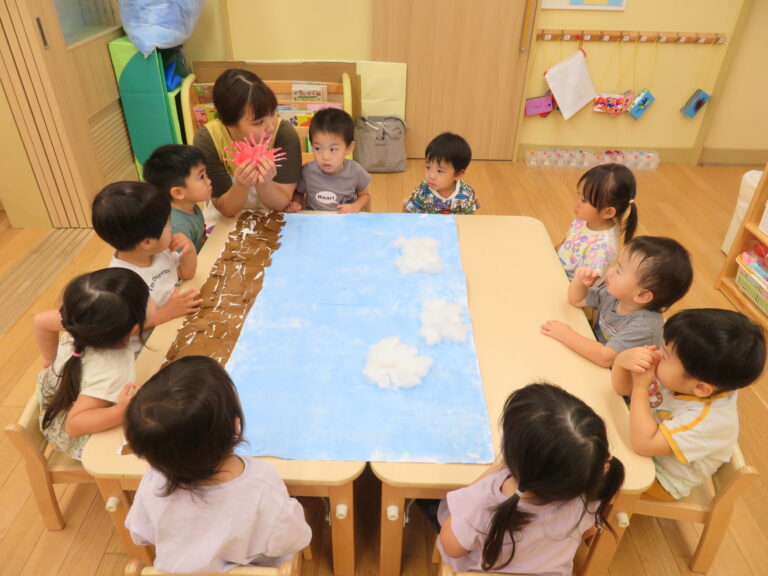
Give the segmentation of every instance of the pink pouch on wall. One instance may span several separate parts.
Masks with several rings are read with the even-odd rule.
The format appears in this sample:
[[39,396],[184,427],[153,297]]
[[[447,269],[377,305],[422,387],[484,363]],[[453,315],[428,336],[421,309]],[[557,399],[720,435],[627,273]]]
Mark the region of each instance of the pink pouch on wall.
[[553,100],[551,95],[547,95],[538,97],[526,99],[525,108],[525,116],[541,115],[544,116],[548,115],[553,109]]

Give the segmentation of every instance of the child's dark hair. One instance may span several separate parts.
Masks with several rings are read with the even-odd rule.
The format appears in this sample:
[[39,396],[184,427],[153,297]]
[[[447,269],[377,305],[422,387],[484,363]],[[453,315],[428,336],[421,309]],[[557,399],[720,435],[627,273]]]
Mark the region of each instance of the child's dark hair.
[[[604,422],[587,404],[559,387],[548,383],[533,383],[512,393],[506,401],[501,421],[503,433],[502,448],[505,463],[510,473],[518,482],[520,493],[530,493],[537,503],[544,504],[567,501],[580,498],[584,501],[584,515],[590,502],[599,502],[596,514],[599,522],[605,523],[604,512],[624,481],[624,466],[619,460],[611,456]],[[535,521],[534,515],[518,510],[520,495],[514,494],[494,510],[483,547],[481,568],[485,571],[501,569],[509,564],[515,555],[515,536],[531,521]],[[513,542],[509,558],[501,558],[504,537],[508,534]]]
[[346,146],[350,146],[354,139],[354,123],[352,117],[344,110],[333,108],[326,108],[316,112],[311,120],[308,132],[310,141],[313,141],[315,133],[326,133],[340,136],[344,139]]
[[427,146],[425,152],[425,159],[429,161],[438,162],[443,161],[451,164],[453,168],[456,172],[462,172],[467,168],[471,160],[472,156],[471,148],[464,138],[456,134],[446,132],[435,137]]
[[669,318],[664,325],[663,336],[665,344],[673,349],[675,354],[680,360],[687,375],[713,386],[719,391],[730,391],[745,387],[756,381],[764,369],[766,358],[765,338],[762,328],[739,312],[712,308],[682,310]]
[[46,407],[42,422],[42,428],[47,428],[58,414],[69,410],[79,396],[82,374],[82,356],[89,347],[107,349],[127,344],[130,333],[138,325],[143,332],[149,295],[149,287],[137,273],[123,268],[107,268],[75,277],[65,288],[60,311],[63,328],[72,336],[74,343],[73,355],[64,363],[58,386],[52,396],[44,401]]
[[653,293],[653,300],[644,308],[654,311],[664,311],[684,296],[690,288],[693,280],[693,269],[688,251],[674,239],[663,237],[639,236],[629,242],[626,246],[630,258],[639,257],[638,274],[639,286]]
[[[154,468],[161,472],[166,479],[165,496],[180,488],[194,491],[215,474],[220,464],[243,440],[245,421],[235,387],[225,369],[212,358],[201,356],[187,356],[164,367],[144,384],[130,403],[125,416],[125,436],[135,454],[144,459]],[[238,430],[235,422],[237,418],[240,422]]]
[[624,233],[623,243],[628,243],[633,237],[636,231],[638,223],[637,207],[635,202],[636,192],[636,181],[631,171],[623,165],[613,163],[595,166],[582,175],[577,183],[584,200],[599,211],[609,207],[615,208],[615,219]]
[[204,155],[200,149],[194,146],[179,144],[170,144],[157,147],[143,165],[143,174],[145,181],[153,185],[162,192],[168,194],[173,187],[185,187],[186,179],[190,176],[193,169],[205,163]]
[[252,112],[254,119],[257,119],[273,115],[277,108],[277,99],[273,91],[255,74],[250,71],[232,68],[225,71],[215,81],[213,89],[213,98],[219,119],[224,125],[233,126],[244,116],[247,111]]
[[169,219],[171,210],[170,197],[151,184],[137,181],[123,181],[109,184],[98,193],[92,203],[92,222],[97,235],[118,251],[131,250],[141,241],[148,238],[159,239]]

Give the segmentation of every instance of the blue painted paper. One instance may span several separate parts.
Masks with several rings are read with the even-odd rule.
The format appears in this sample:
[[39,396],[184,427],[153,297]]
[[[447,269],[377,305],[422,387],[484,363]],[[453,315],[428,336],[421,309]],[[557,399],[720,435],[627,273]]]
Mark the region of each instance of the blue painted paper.
[[[414,462],[442,462],[487,463],[493,460],[491,433],[467,309],[466,282],[462,268],[454,218],[446,215],[363,214],[329,215],[287,214],[280,245],[266,271],[263,287],[249,314],[227,368],[237,386],[246,417],[246,436],[251,454],[275,456],[290,459]],[[380,388],[362,375],[370,346],[392,335],[434,360],[427,376],[414,388],[394,390]],[[429,347],[418,333],[423,298],[441,298],[462,305],[469,330],[466,344],[442,343]],[[445,272],[437,275],[402,275],[394,264],[401,252],[394,242],[399,238],[437,238]]]

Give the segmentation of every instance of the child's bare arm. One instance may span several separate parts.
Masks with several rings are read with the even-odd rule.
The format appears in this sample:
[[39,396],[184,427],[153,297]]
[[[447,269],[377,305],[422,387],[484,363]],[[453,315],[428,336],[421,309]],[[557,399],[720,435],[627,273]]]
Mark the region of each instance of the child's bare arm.
[[79,395],[69,411],[66,418],[64,429],[67,434],[72,437],[77,437],[105,430],[121,425],[128,403],[136,388],[133,383],[128,383],[122,389],[118,402],[114,404],[106,400],[89,396],[83,394]]
[[189,289],[180,293],[178,289],[174,289],[172,294],[163,306],[158,306],[154,317],[145,324],[145,328],[150,328],[162,324],[167,321],[187,315],[198,311],[202,303],[199,290]]
[[612,382],[615,391],[623,396],[630,396],[632,391],[632,374],[644,374],[650,370],[652,375],[654,372],[654,368],[657,361],[656,346],[642,346],[627,349],[621,352],[616,357],[612,369]]
[[569,285],[568,292],[568,300],[571,305],[581,308],[584,308],[588,306],[585,300],[588,293],[588,289],[597,281],[599,274],[590,268],[586,267],[579,267],[574,271],[574,275]]
[[441,526],[439,537],[442,545],[443,550],[450,558],[460,558],[465,556],[470,552],[462,547],[462,546],[456,537],[451,526],[452,517],[450,515]]
[[285,212],[290,213],[295,213],[301,211],[303,208],[303,197],[304,195],[294,191],[291,202],[285,207]]
[[653,371],[648,371],[643,374],[632,373],[632,388],[630,406],[630,438],[632,446],[636,453],[642,456],[652,456],[668,454],[672,453],[672,448],[651,414],[649,395],[649,386],[653,377]]
[[568,325],[562,322],[554,320],[550,320],[541,326],[541,332],[545,335],[561,342],[575,352],[586,358],[594,363],[604,367],[611,367],[617,354],[615,350],[593,339],[581,335],[576,332]]
[[169,249],[174,252],[180,250],[179,255],[179,261],[178,274],[181,279],[186,280],[193,278],[196,272],[197,258],[197,254],[194,245],[190,239],[182,233],[177,233],[173,235]]
[[358,199],[353,203],[340,205],[338,209],[338,214],[349,213],[356,213],[362,210],[368,203],[370,199],[370,192],[367,186],[366,188],[358,193]]
[[43,367],[46,368],[51,365],[56,355],[59,338],[59,332],[63,331],[62,319],[59,310],[53,309],[36,314],[33,320],[33,334],[39,350],[43,358]]

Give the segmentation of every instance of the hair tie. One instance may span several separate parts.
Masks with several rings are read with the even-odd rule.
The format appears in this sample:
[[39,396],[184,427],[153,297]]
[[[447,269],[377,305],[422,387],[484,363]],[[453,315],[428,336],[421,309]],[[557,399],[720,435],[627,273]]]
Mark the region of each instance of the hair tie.
[[72,357],[79,358],[82,356],[82,353],[74,352],[73,350]]
[[514,493],[516,495],[521,499],[522,499],[523,495],[523,491],[522,493],[519,489],[516,489]]
[[635,204],[635,200],[634,199],[630,199],[629,202],[629,204]]

